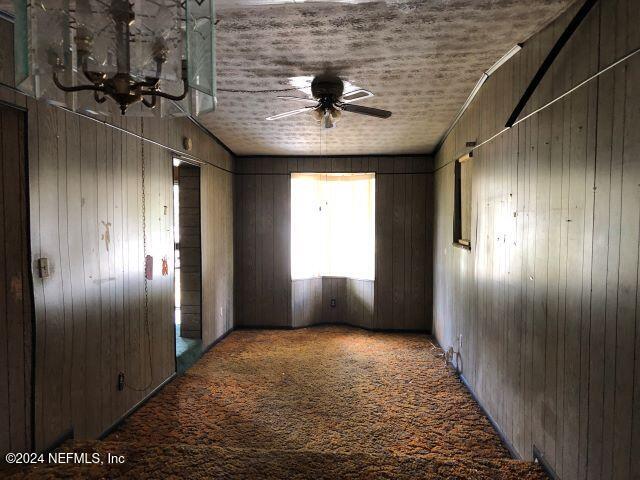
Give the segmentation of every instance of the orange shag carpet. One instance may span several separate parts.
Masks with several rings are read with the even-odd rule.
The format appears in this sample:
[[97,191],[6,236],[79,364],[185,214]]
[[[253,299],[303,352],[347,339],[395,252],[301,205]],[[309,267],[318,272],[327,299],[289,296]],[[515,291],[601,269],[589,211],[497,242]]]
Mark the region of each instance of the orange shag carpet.
[[184,375],[169,384],[104,441],[70,442],[60,447],[63,451],[112,453],[126,456],[124,465],[100,466],[75,465],[34,467],[12,473],[20,477],[174,478],[321,479],[546,479],[543,471],[533,463],[513,460],[488,421],[461,382],[444,363],[440,352],[426,335],[372,332],[348,327],[323,326],[297,330],[242,330],[234,332],[207,353]]

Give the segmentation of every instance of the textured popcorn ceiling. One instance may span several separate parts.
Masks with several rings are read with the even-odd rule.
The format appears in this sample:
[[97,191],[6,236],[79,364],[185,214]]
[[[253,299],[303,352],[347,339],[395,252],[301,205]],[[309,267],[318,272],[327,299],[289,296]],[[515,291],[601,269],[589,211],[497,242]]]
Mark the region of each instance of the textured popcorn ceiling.
[[[237,154],[383,154],[431,152],[436,145],[482,73],[512,47],[538,31],[568,6],[572,0],[438,0],[416,1],[391,0],[376,2],[315,2],[295,3],[271,0],[275,5],[249,7],[245,4],[266,3],[259,0],[219,1],[218,45],[218,111],[200,118],[201,122]],[[310,115],[305,114],[267,122],[264,117],[302,107],[300,103],[276,99],[277,93],[235,93],[222,90],[258,90],[291,88],[288,78],[319,73],[329,68],[353,84],[372,91],[376,96],[360,103],[393,111],[391,119],[381,119],[345,113],[337,128],[323,131]],[[304,95],[296,91],[281,94]],[[233,3],[245,5],[233,9]]]
[[[290,0],[218,0],[217,50],[218,60],[218,108],[216,112],[199,117],[199,121],[239,155],[259,154],[282,155],[427,153],[433,150],[481,74],[513,46],[537,32],[571,4],[573,0],[383,0],[343,0],[330,2]],[[304,96],[299,91],[248,93],[224,90],[277,90],[291,88],[289,78],[316,74],[331,69],[350,83],[374,92],[375,96],[359,103],[394,111],[390,119],[380,119],[345,113],[335,129],[323,131],[310,115],[305,114],[267,122],[264,117],[302,107],[300,103],[276,99],[277,94]],[[1,8],[8,0],[0,0]]]

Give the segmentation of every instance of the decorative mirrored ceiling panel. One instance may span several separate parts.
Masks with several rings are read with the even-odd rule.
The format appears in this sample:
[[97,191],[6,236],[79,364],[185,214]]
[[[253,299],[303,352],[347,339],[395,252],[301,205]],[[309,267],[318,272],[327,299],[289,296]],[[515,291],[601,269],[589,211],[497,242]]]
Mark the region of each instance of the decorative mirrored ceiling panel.
[[118,109],[121,114],[140,115],[172,115],[199,114],[215,110],[215,13],[213,0],[137,0],[133,2],[126,0],[17,0],[15,10],[16,84],[21,90],[40,99],[92,114],[111,115]]

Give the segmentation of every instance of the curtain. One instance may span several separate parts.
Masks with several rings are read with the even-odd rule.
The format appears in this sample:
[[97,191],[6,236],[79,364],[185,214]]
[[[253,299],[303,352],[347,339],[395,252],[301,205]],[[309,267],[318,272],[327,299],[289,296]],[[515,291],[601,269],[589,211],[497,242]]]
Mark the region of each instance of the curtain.
[[342,174],[292,173],[291,184],[291,265],[293,279],[310,278],[322,276],[334,276],[374,280],[375,246],[375,173]]

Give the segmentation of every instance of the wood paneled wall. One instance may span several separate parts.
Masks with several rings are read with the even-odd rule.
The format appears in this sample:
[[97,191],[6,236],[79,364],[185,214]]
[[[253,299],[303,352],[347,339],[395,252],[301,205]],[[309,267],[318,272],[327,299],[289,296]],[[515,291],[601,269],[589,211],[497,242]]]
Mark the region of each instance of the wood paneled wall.
[[[460,370],[483,405],[522,457],[531,459],[534,444],[561,479],[640,478],[640,306],[638,299],[640,208],[640,56],[635,56],[474,151],[473,166],[472,251],[452,247],[454,160],[465,151],[465,141],[485,141],[500,131],[540,63],[575,12],[578,4],[543,31],[525,43],[523,50],[492,75],[436,156],[435,223],[434,331],[441,346],[457,348],[462,335]],[[597,4],[560,55],[527,106],[526,114],[555,98],[640,45],[640,3],[634,0],[603,0]]]
[[[348,324],[370,329],[375,328],[374,319],[374,281],[370,280],[351,279],[342,277],[320,277],[322,278],[300,279],[292,281],[292,324],[294,328],[324,323]],[[331,307],[331,299],[336,301],[335,307]]]
[[0,105],[0,244],[2,248],[0,252],[0,425],[0,456],[10,452],[25,452],[31,448],[32,439],[31,434],[32,390],[31,386],[32,350],[32,323],[33,319],[32,294],[29,276],[29,246],[28,229],[27,168],[25,154],[25,114],[21,111]]
[[[300,279],[292,280],[292,324],[294,328],[323,323],[343,323],[370,329],[375,328],[374,317],[374,289],[375,281],[369,280],[352,279],[341,277],[320,277],[322,278]],[[335,308],[331,306],[332,298],[336,300]]]
[[291,285],[291,307],[290,311],[291,319],[291,326],[295,328],[308,326],[323,323],[323,278],[311,278],[309,279],[300,279],[292,280]]
[[344,307],[341,321],[350,323],[349,308],[358,311],[354,292],[363,290],[364,302],[376,300],[371,314],[358,316],[352,323],[379,329],[431,330],[431,252],[432,230],[432,159],[428,157],[246,157],[237,159],[235,218],[236,224],[236,324],[240,326],[271,326],[286,327],[333,321],[340,308],[328,310],[326,303],[326,282],[304,281],[291,281],[290,264],[290,172],[376,172],[376,268],[375,295],[359,287],[336,289],[335,293],[345,300],[339,303]]
[[[34,279],[35,341],[35,449],[42,450],[72,432],[76,438],[95,438],[173,374],[175,366],[173,310],[172,156],[184,154],[182,138],[186,135],[194,141],[188,156],[203,163],[201,188],[203,213],[203,303],[208,312],[203,318],[203,345],[208,345],[231,328],[233,312],[232,223],[232,155],[189,120],[113,117],[102,123],[32,100],[0,84],[0,100],[26,108],[28,120],[28,150],[32,260],[47,256],[52,271],[49,279]],[[144,318],[144,296],[143,204],[146,212],[147,253],[154,257],[153,279],[148,282],[148,329]],[[0,77],[6,85],[14,76],[6,73],[12,62],[0,64]],[[11,39],[12,24],[0,20],[1,37]],[[125,390],[117,391],[117,373],[125,372]],[[169,275],[162,276],[162,257],[169,259]],[[142,164],[145,168],[145,203],[142,197]],[[141,139],[128,132],[158,143],[162,146]]]
[[[285,327],[291,325],[290,223],[290,178],[288,174],[270,174],[264,175],[235,175],[235,203],[234,201],[236,272],[235,281],[236,303],[235,326],[262,326]],[[236,170],[243,161],[238,160],[236,164]]]
[[202,339],[202,265],[201,242],[201,194],[200,190],[201,176],[200,168],[183,162],[177,169],[179,190],[179,226],[180,282],[180,304],[181,316],[180,337]]
[[346,308],[346,317],[349,324],[365,328],[376,328],[374,321],[375,303],[375,281],[356,279],[346,279],[345,284],[345,289],[338,298],[338,301],[344,301]]
[[[32,249],[34,258],[45,255],[52,262],[51,278],[35,282],[36,322],[36,448],[45,448],[70,429],[77,438],[96,437],[156,387],[173,374],[175,367],[173,313],[172,152],[115,130],[63,111],[30,101],[29,122]],[[231,217],[231,174],[207,164],[202,167],[202,204],[207,215],[203,222],[203,294],[204,308],[215,308],[203,317],[203,339],[206,346],[230,328],[233,311],[229,308],[217,308],[221,285],[231,301],[232,270],[217,269],[218,263],[225,264],[228,252],[218,248],[225,235],[231,245],[232,231],[222,220],[221,208],[227,208],[226,217]],[[144,318],[144,266],[142,206],[146,207],[147,253],[154,256],[154,278],[148,282],[148,327]],[[125,372],[125,391],[117,391],[117,374]],[[141,168],[144,156],[146,201],[143,205]],[[142,133],[143,125],[137,120],[127,120],[128,127]],[[167,256],[170,275],[162,276],[161,259]]]
[[234,233],[233,214],[233,174],[208,164],[201,167],[201,226],[203,262],[202,299],[203,312],[202,331],[202,340],[203,348],[207,348],[233,328],[234,324],[234,254],[233,237]]
[[[36,420],[36,449],[44,448],[71,430],[76,438],[94,438],[174,372],[172,308],[173,298],[173,274],[161,276],[161,260],[165,255],[173,264],[171,156],[168,152],[117,131],[43,104],[32,104],[29,113],[29,143],[32,258],[48,257],[52,276],[34,280],[36,321]],[[143,207],[146,211],[146,253],[154,257],[153,280],[148,281],[148,325],[145,321]],[[125,372],[125,391],[116,389],[118,372]],[[142,161],[145,165],[145,203],[142,199]],[[141,129],[140,120],[131,122],[132,128]]]

